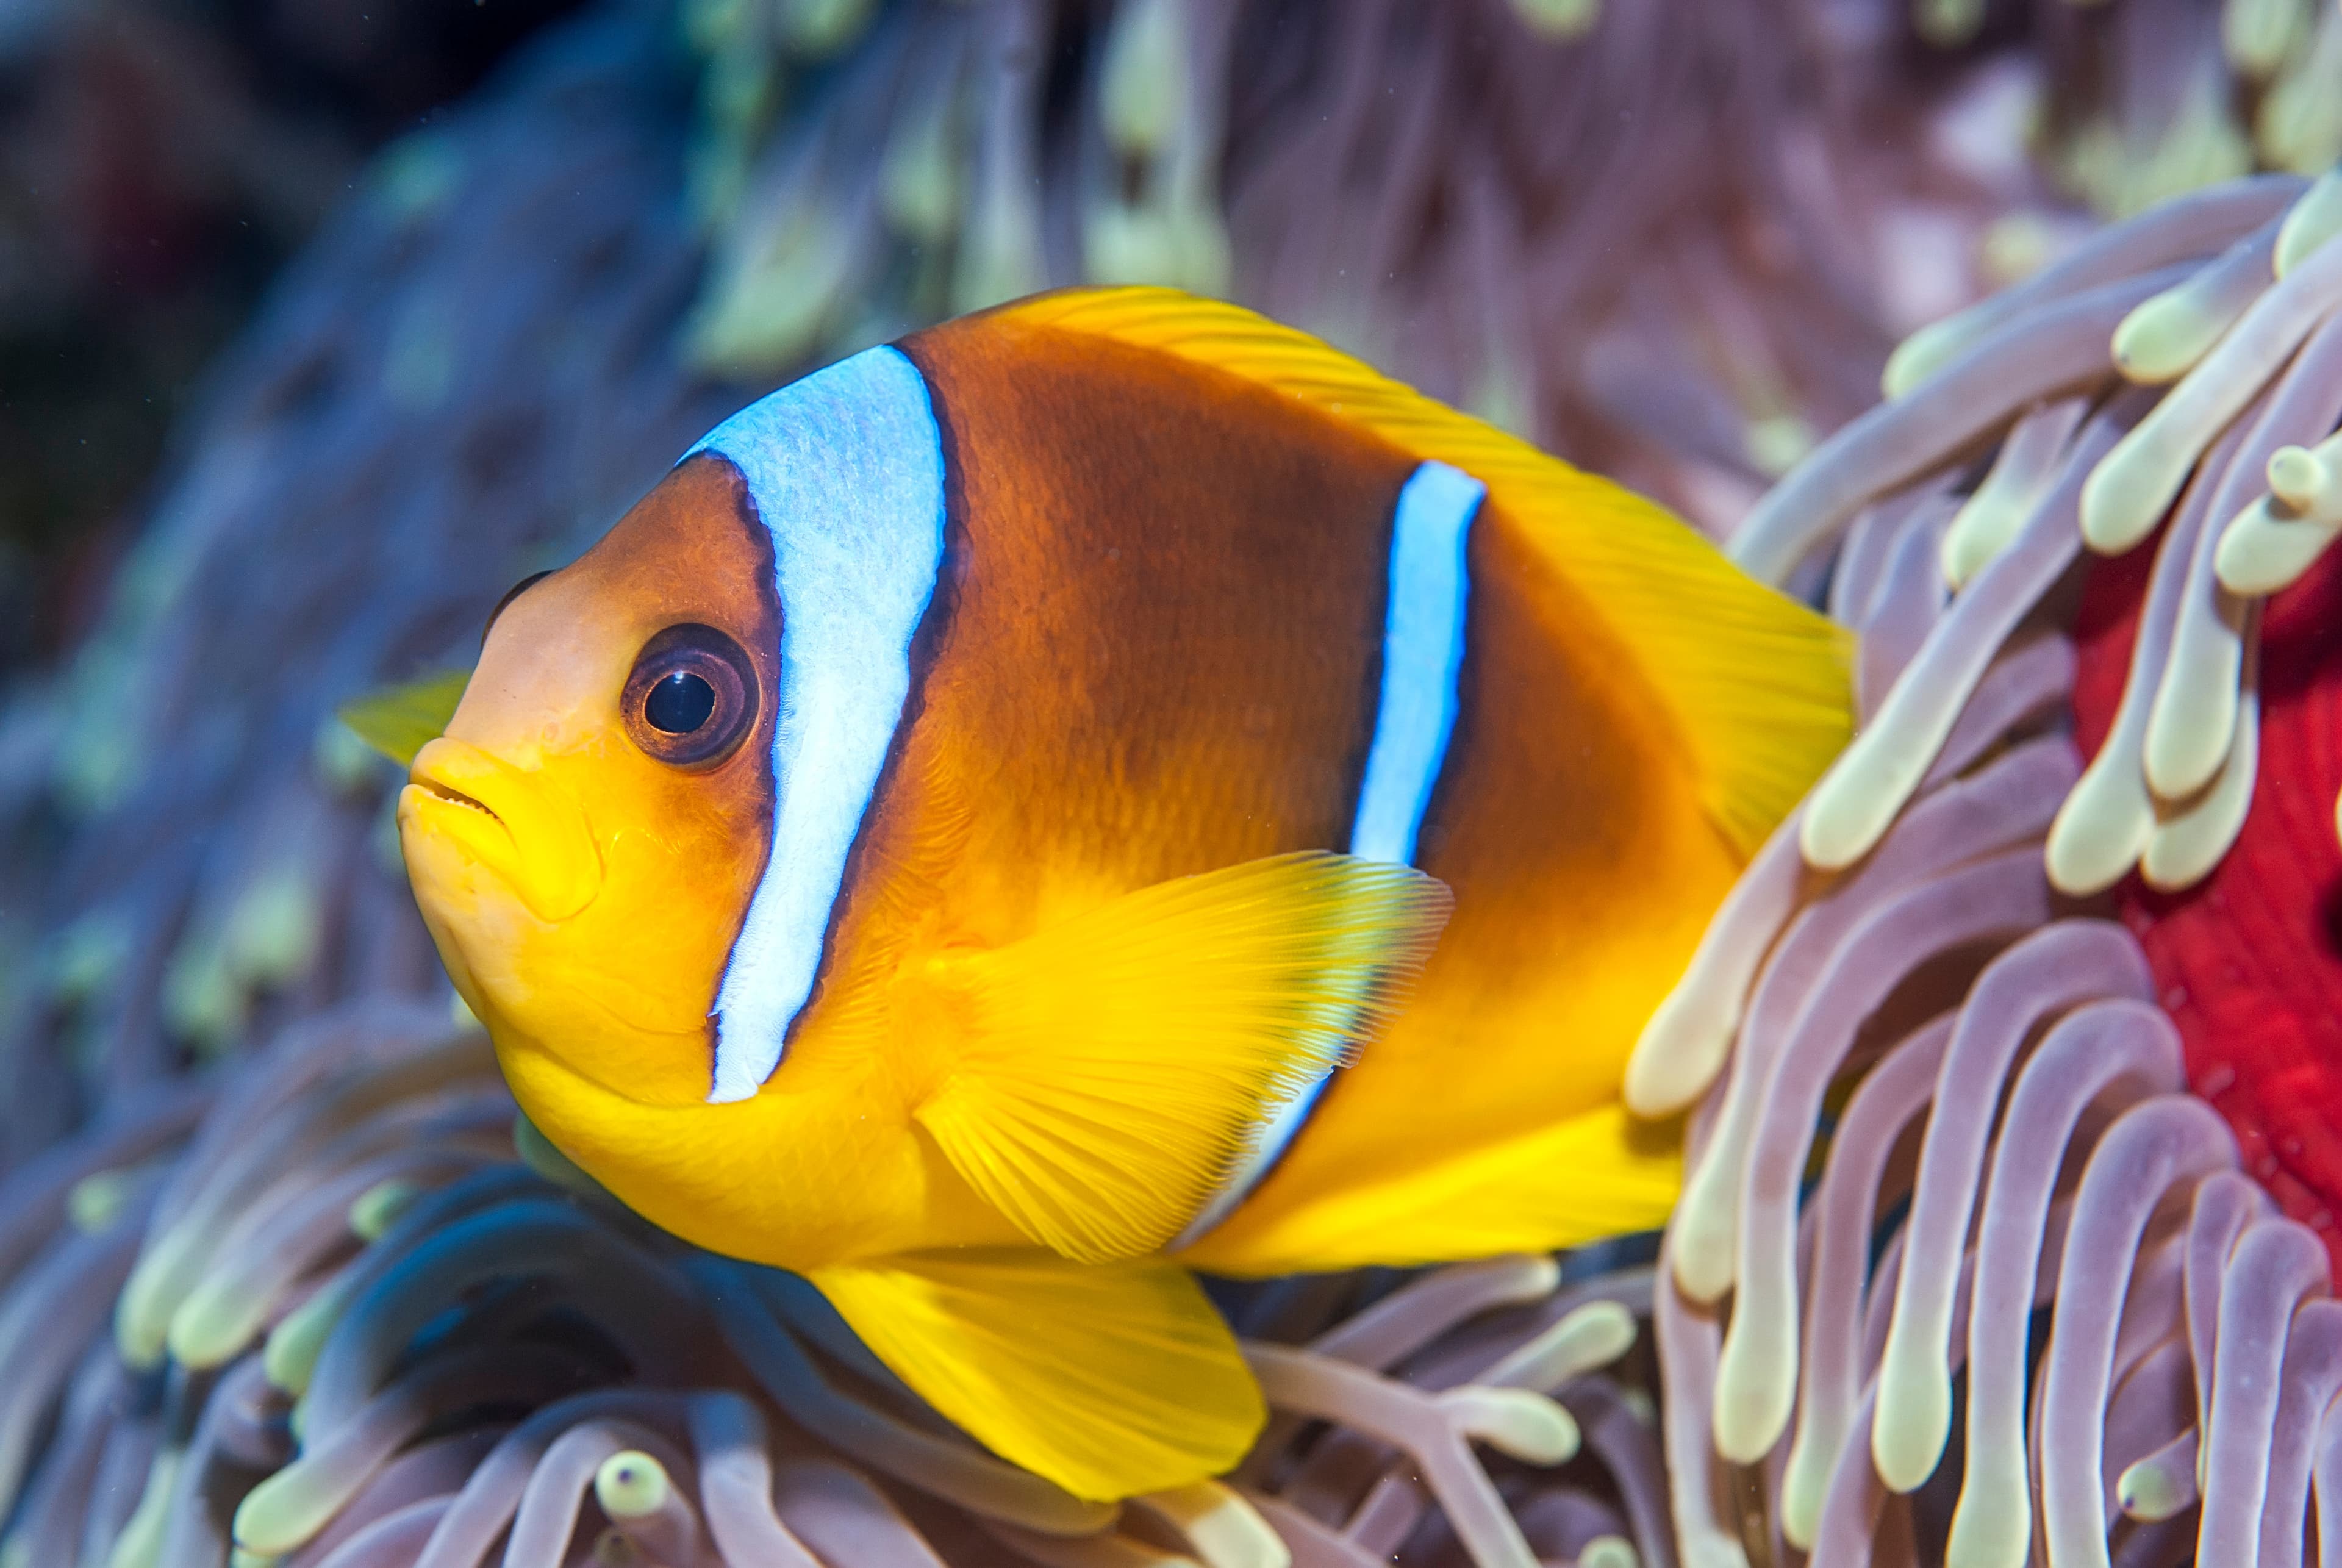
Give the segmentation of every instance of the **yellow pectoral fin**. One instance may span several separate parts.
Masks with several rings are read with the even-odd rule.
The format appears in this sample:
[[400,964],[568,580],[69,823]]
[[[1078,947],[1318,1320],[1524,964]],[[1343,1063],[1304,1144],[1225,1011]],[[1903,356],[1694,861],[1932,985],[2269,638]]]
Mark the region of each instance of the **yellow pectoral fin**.
[[1443,885],[1405,867],[1313,852],[1265,859],[1140,890],[999,951],[933,960],[905,978],[903,1000],[918,1037],[946,1042],[941,1087],[914,1112],[962,1177],[1036,1243],[1081,1262],[1136,1256],[1157,1250],[1202,1208],[1266,1113],[1372,1034],[1426,959],[1449,909]]
[[1230,1469],[1250,1447],[1265,1419],[1265,1403],[1230,1332],[1187,1272],[1160,1258],[1079,1265],[1039,1251],[973,1250],[903,1255],[816,1271],[810,1278],[875,1354],[939,1412],[996,1453],[1087,1500],[1111,1500],[1187,1483]]
[[1178,1254],[1183,1262],[1208,1272],[1244,1275],[1339,1270],[1373,1264],[1406,1265],[1457,1261],[1512,1252],[1543,1252],[1656,1227],[1664,1223],[1682,1185],[1681,1124],[1643,1122],[1614,1104],[1386,1183],[1366,1181],[1316,1194],[1289,1194],[1266,1187],[1228,1223]]
[[367,745],[404,767],[410,765],[423,745],[444,734],[467,685],[471,671],[454,668],[402,684],[377,690],[342,704],[335,716]]

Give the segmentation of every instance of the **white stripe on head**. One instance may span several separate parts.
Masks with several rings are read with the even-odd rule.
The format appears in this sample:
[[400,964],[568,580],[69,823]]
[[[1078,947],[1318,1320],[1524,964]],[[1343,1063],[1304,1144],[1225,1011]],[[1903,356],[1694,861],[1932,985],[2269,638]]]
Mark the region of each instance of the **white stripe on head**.
[[739,469],[773,546],[782,629],[778,705],[770,756],[776,799],[772,847],[718,989],[711,1104],[752,1097],[781,1062],[788,1029],[811,995],[848,857],[896,734],[911,685],[909,646],[932,597],[946,540],[942,443],[924,379],[901,352],[883,346],[856,355],[779,390],[729,418],[691,450],[721,454]]
[[[1448,465],[1427,460],[1414,472],[1400,492],[1393,518],[1379,703],[1348,851],[1362,859],[1413,864],[1420,825],[1444,764],[1456,714],[1469,585],[1466,547],[1469,527],[1486,493],[1482,483]],[[1173,1250],[1191,1243],[1216,1224],[1256,1186],[1308,1119],[1332,1077],[1330,1070],[1295,1092],[1266,1117],[1216,1194],[1172,1244]]]

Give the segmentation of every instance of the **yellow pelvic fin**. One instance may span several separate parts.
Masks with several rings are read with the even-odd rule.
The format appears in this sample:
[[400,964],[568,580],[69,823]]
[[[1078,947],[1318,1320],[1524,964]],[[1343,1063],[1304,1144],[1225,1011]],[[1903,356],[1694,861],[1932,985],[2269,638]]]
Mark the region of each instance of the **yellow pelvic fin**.
[[[1369,1178],[1247,1224],[1244,1213],[1179,1254],[1182,1261],[1210,1272],[1243,1275],[1331,1271],[1376,1264],[1409,1265],[1471,1259],[1511,1252],[1543,1252],[1657,1227],[1665,1222],[1681,1186],[1680,1124],[1642,1121],[1614,1103],[1499,1144],[1475,1150],[1397,1181],[1376,1186]],[[1406,1128],[1392,1128],[1393,1139],[1406,1137]]]
[[996,1453],[1087,1500],[1111,1500],[1185,1484],[1230,1469],[1248,1449],[1266,1418],[1263,1398],[1228,1329],[1187,1272],[1158,1257],[1079,1265],[1036,1250],[973,1250],[909,1254],[817,1270],[811,1280],[881,1361],[942,1413]]
[[997,951],[949,954],[911,967],[897,985],[904,1034],[942,1052],[936,1090],[913,1112],[965,1180],[1037,1243],[1090,1263],[1151,1253],[1171,1239],[1206,1203],[1259,1121],[1289,1094],[1328,1070],[1376,1029],[1427,957],[1450,906],[1438,882],[1405,867],[1313,852],[1263,859],[1138,890]]
[[472,674],[467,668],[438,672],[402,684],[381,688],[345,703],[336,709],[336,717],[366,744],[403,767],[409,766],[423,745],[445,734]]
[[1314,338],[1236,306],[1157,286],[1061,290],[1002,308],[1000,318],[1105,337],[1213,365],[1375,433],[1408,454],[1460,468],[1486,484],[1490,507],[1516,522],[1606,621],[1675,723],[1710,817],[1745,855],[1787,813],[1842,747],[1850,731],[1850,642],[1842,629],[1741,572],[1704,538],[1656,504],[1410,390]]

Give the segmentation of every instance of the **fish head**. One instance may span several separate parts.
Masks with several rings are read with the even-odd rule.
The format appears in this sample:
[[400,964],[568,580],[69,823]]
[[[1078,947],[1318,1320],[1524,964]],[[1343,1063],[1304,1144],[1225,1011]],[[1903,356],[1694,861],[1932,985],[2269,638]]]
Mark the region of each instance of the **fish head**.
[[544,1056],[613,1094],[653,1105],[698,1104],[708,1095],[713,1057],[711,1012],[723,970],[769,847],[774,789],[770,761],[779,640],[768,547],[736,468],[717,456],[687,458],[577,562],[519,587],[492,617],[479,663],[445,734],[416,753],[397,806],[402,847],[417,903],[458,993],[485,1023],[511,1071],[517,1054]]

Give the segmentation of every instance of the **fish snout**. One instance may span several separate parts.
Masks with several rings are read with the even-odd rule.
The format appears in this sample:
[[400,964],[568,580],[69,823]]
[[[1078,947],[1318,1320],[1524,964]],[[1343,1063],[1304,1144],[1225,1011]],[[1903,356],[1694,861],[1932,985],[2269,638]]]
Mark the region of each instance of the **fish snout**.
[[510,885],[532,914],[547,924],[566,919],[582,911],[598,893],[604,877],[601,858],[584,812],[568,793],[536,770],[525,769],[463,741],[445,736],[429,741],[415,755],[398,806],[402,828],[447,840]]

